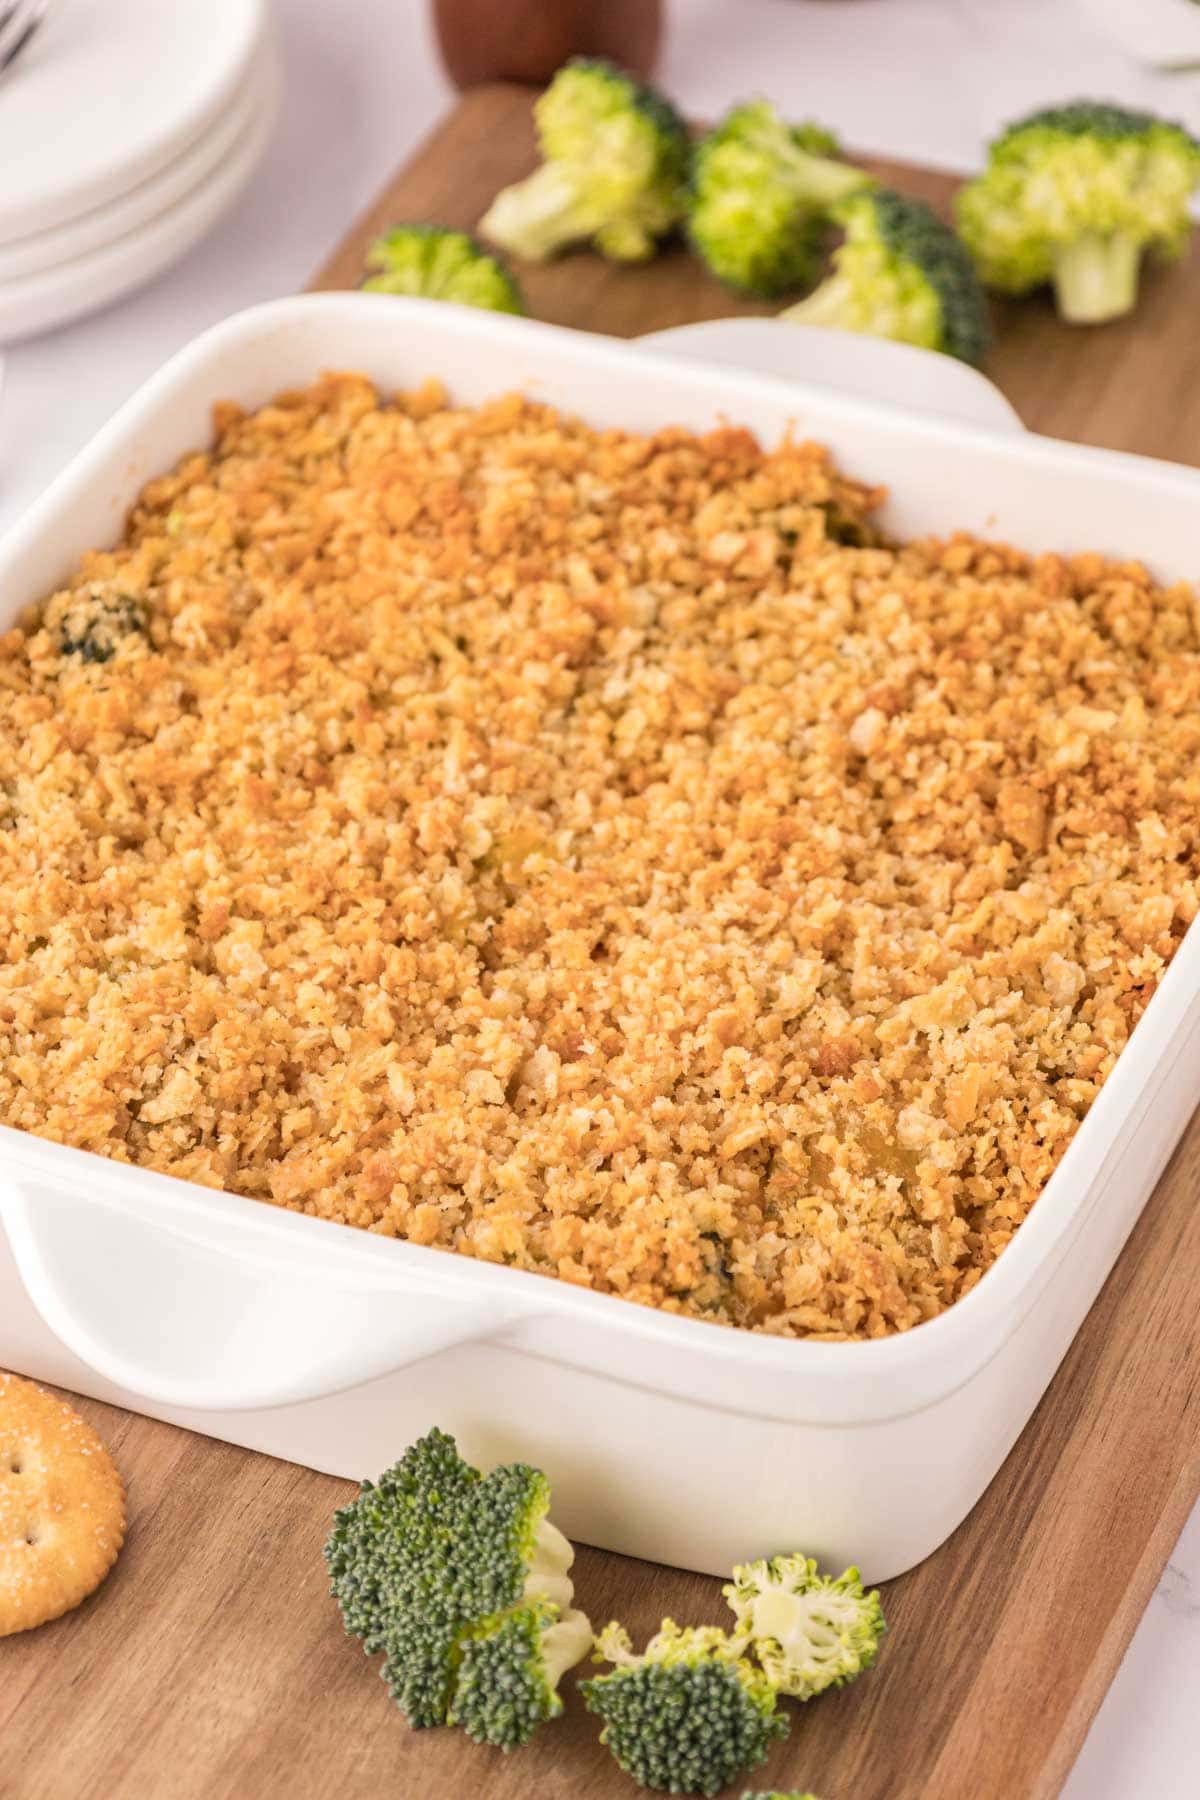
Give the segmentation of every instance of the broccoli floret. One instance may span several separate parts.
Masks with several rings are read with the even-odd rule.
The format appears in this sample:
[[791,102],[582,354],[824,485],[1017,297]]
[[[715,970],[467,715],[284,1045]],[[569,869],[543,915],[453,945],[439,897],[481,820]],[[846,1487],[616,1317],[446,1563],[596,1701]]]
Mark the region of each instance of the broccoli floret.
[[982,361],[990,339],[986,303],[970,259],[959,240],[924,203],[884,190],[857,195],[834,210],[845,235],[835,254],[833,272],[811,295],[779,316],[805,324],[867,333],[943,352],[975,365]]
[[1145,250],[1167,261],[1181,255],[1191,233],[1187,201],[1200,180],[1200,145],[1182,126],[1108,104],[1083,101],[1037,113],[1008,127],[990,147],[986,169],[961,189],[957,198],[958,228],[987,285],[1017,296],[1051,282],[1062,318],[1075,323],[1101,323],[1130,311],[1136,302],[1140,259]]
[[[414,1728],[459,1721],[478,1739],[509,1748],[526,1740],[539,1723],[563,1710],[555,1688],[566,1668],[585,1655],[591,1635],[587,1619],[572,1607],[572,1545],[548,1520],[549,1488],[544,1474],[524,1464],[506,1465],[484,1476],[460,1457],[453,1438],[436,1430],[415,1444],[377,1483],[364,1482],[357,1498],[338,1512],[324,1553],[347,1632],[360,1638],[367,1654],[384,1653],[383,1675],[390,1691]],[[503,1683],[488,1694],[487,1682]]]
[[560,1615],[558,1608],[547,1603],[521,1606],[471,1631],[461,1645],[462,1657],[447,1723],[462,1725],[473,1739],[508,1750],[527,1742],[539,1725],[564,1711],[557,1689],[562,1676],[585,1657],[593,1642],[590,1622],[581,1611],[571,1609]]
[[63,656],[77,656],[83,663],[100,664],[110,662],[126,638],[147,636],[147,613],[142,601],[127,594],[107,592],[100,588],[69,594],[59,608],[49,610],[46,621],[57,629],[59,648]]
[[526,308],[518,285],[501,263],[464,231],[431,225],[401,223],[375,239],[369,247],[365,259],[367,273],[360,285],[367,291],[452,301],[501,312],[524,315]]
[[819,1575],[816,1562],[797,1553],[738,1566],[723,1592],[737,1619],[743,1641],[747,1636],[768,1680],[777,1691],[805,1701],[832,1686],[842,1686],[874,1663],[886,1627],[877,1591],[864,1594],[858,1569],[852,1567],[836,1578]]
[[667,1618],[641,1655],[634,1654],[628,1634],[619,1624],[609,1624],[596,1640],[596,1660],[613,1662],[614,1670],[579,1684],[589,1709],[606,1721],[600,1737],[621,1768],[644,1787],[677,1794],[714,1795],[740,1772],[763,1762],[774,1739],[786,1736],[790,1721],[777,1711],[775,1692],[759,1670],[740,1654],[740,1646],[718,1628],[682,1629]]
[[534,107],[543,164],[525,180],[499,192],[479,227],[490,240],[525,258],[541,261],[570,245],[591,242],[605,256],[621,261],[642,261],[653,254],[656,240],[670,231],[683,215],[690,153],[687,129],[667,101],[614,65],[598,59],[575,58],[560,70]]
[[816,124],[789,126],[768,101],[760,100],[737,105],[697,147],[687,231],[695,249],[712,273],[732,288],[768,297],[811,283],[818,270],[831,207],[870,183],[865,172],[840,160],[838,141]]
[[818,1800],[816,1796],[809,1791],[789,1790],[785,1792],[778,1790],[768,1791],[747,1791],[742,1796],[742,1800]]

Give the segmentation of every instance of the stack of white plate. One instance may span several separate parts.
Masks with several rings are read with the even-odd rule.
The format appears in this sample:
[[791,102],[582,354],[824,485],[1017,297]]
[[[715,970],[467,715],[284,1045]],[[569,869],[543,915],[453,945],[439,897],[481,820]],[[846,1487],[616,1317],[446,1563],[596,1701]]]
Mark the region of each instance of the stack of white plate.
[[32,335],[110,302],[173,263],[222,217],[246,186],[268,142],[277,108],[278,75],[267,38],[266,0],[59,0],[36,38],[0,84],[0,343]]

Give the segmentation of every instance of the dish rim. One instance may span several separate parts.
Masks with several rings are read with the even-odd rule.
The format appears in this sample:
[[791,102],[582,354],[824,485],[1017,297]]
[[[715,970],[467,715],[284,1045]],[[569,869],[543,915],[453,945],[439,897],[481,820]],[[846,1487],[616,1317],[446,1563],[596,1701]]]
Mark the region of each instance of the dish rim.
[[[557,1278],[393,1239],[59,1144],[10,1126],[0,1126],[0,1166],[35,1177],[57,1172],[86,1184],[103,1204],[134,1212],[150,1227],[197,1239],[187,1222],[214,1213],[230,1221],[239,1237],[316,1249],[352,1284],[399,1285],[436,1292],[507,1296],[524,1320],[554,1312],[580,1314],[632,1337],[804,1379],[846,1373],[894,1378],[939,1356],[961,1386],[980,1365],[981,1343],[994,1355],[1041,1292],[1075,1233],[1105,1196],[1105,1163],[1153,1103],[1159,1065],[1170,1052],[1200,989],[1200,919],[1188,927],[1155,993],[1054,1171],[1011,1241],[972,1290],[934,1318],[879,1338],[827,1342],[780,1336],[676,1314],[581,1288]],[[532,333],[627,381],[640,366],[676,389],[703,373],[706,394],[720,413],[756,397],[778,409],[779,381],[710,364],[689,365],[638,344],[565,327],[424,301],[348,292],[298,295],[247,309],[208,329],[178,352],[131,397],[0,540],[0,583],[48,527],[100,484],[134,491],[160,470],[139,471],[133,445],[137,435],[200,375],[208,382],[209,404],[230,396],[221,384],[221,360],[238,344],[318,315],[378,312],[402,332],[406,312],[427,320],[435,313],[457,337],[516,346]],[[799,408],[808,394],[817,411],[955,447],[973,443],[1028,467],[1099,469],[1183,491],[1178,497],[1200,502],[1200,471],[1158,459],[918,415],[795,380],[787,384]],[[245,1241],[229,1254],[246,1255]]]

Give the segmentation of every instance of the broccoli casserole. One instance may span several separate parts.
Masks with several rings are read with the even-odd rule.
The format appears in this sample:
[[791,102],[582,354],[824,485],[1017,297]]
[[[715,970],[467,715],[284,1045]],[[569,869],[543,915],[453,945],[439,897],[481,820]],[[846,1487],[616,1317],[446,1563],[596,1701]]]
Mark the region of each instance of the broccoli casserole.
[[466,410],[435,387],[383,398],[361,377],[336,375],[250,415],[221,408],[214,447],[145,488],[118,548],[93,555],[0,646],[0,1121],[102,1154],[378,1233],[540,1272],[674,1312],[791,1336],[874,1337],[931,1318],[970,1290],[1019,1228],[1123,1047],[1196,908],[1200,856],[1200,610],[1192,590],[1095,556],[1041,557],[960,537],[890,546],[872,524],[881,497],[804,443],[762,449],[746,431],[599,433],[518,395]]

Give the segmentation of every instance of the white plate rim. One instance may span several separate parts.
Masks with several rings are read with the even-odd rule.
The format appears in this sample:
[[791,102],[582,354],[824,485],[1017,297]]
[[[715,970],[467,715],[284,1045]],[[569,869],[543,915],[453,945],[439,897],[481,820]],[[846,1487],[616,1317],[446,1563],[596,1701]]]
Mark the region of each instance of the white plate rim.
[[[200,104],[175,119],[155,140],[145,140],[99,171],[84,169],[53,198],[42,193],[6,202],[0,210],[0,247],[22,239],[32,233],[73,222],[150,178],[203,137],[230,106],[254,59],[261,54],[269,34],[266,0],[253,0],[244,42]],[[45,54],[51,54],[50,30],[46,32]]]
[[237,147],[266,96],[272,76],[267,55],[260,51],[230,104],[201,137],[159,173],[149,177],[134,188],[81,217],[0,246],[0,294],[12,284],[45,273],[101,249],[160,217],[195,191]]
[[183,256],[236,202],[258,165],[272,135],[278,110],[279,80],[273,67],[248,129],[219,167],[164,213],[90,254],[0,288],[0,343],[11,343],[46,332],[86,313],[95,311],[149,280]]

